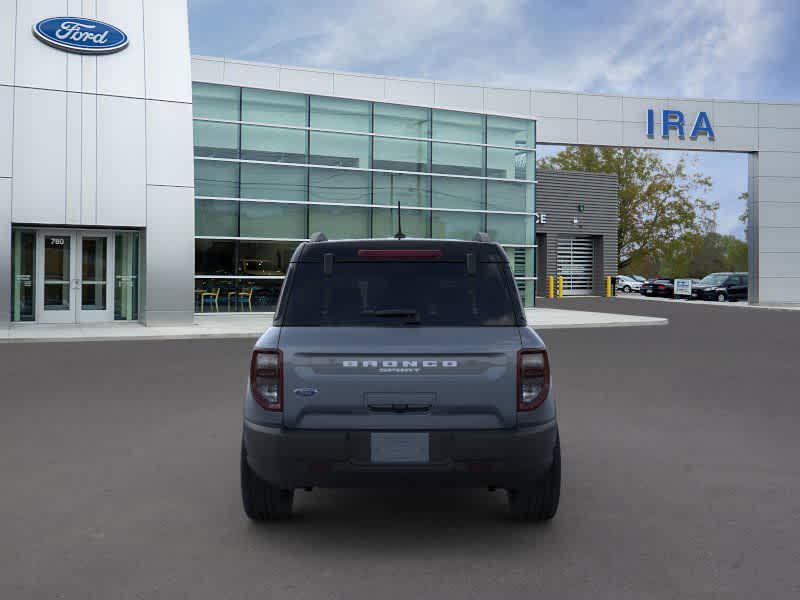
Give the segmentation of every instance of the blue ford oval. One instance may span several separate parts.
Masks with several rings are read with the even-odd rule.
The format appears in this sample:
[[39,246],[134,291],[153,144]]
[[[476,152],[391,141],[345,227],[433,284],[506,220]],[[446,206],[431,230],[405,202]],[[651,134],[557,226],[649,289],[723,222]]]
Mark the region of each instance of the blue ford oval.
[[107,23],[92,19],[77,17],[53,17],[42,20],[33,26],[33,34],[41,41],[54,47],[65,51],[86,54],[106,54],[116,52],[128,46],[128,36],[120,29]]

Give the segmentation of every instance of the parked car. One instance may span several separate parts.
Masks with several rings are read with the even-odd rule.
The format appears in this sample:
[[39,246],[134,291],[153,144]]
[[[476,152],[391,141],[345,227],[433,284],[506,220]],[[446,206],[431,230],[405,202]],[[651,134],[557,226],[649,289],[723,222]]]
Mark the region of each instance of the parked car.
[[249,381],[245,394],[240,471],[243,507],[247,517],[258,522],[289,516],[295,489],[316,487],[443,486],[506,488],[511,515],[525,520],[546,520],[555,516],[560,496],[561,454],[549,359],[545,345],[526,320],[506,253],[499,244],[487,242],[481,234],[474,242],[418,239],[330,241],[316,233],[311,240],[300,244],[291,259],[272,326],[260,338],[253,349]]
[[642,295],[654,297],[664,297],[671,298],[674,294],[674,280],[670,279],[656,279],[643,284],[642,285],[640,291]]
[[625,275],[618,275],[616,287],[617,291],[622,291],[626,293],[634,292],[638,292],[642,286],[642,282],[636,279],[631,276]]
[[722,272],[709,274],[692,287],[692,298],[703,300],[715,300],[720,302],[742,300],[747,300],[748,294],[748,273],[738,272]]

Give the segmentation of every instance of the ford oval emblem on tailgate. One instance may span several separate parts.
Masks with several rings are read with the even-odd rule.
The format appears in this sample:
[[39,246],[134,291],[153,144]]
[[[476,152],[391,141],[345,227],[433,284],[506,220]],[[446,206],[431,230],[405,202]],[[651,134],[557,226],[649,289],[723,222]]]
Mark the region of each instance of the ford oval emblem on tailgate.
[[318,392],[318,390],[313,388],[298,388],[294,390],[295,394],[299,396],[308,397],[316,395]]

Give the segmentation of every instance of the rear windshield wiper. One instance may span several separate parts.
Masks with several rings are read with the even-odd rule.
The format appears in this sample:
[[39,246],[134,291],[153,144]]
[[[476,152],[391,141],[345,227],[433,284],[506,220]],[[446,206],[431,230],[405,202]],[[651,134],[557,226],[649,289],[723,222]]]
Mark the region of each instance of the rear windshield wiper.
[[410,317],[406,322],[412,324],[419,324],[420,322],[419,312],[414,309],[391,308],[389,309],[366,310],[359,313],[363,316],[390,317]]

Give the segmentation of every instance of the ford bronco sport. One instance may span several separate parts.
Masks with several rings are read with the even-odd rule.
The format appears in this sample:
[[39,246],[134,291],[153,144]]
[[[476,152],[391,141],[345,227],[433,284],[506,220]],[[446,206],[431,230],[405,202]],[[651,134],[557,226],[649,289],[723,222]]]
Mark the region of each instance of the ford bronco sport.
[[559,503],[561,468],[560,445],[548,356],[543,342],[527,323],[505,251],[481,233],[472,241],[401,239],[328,241],[318,233],[293,253],[272,325],[255,344],[244,405],[244,423],[241,456],[241,490],[245,514],[255,522],[289,516],[295,488],[429,485],[500,488],[507,490],[510,514],[521,519],[544,520],[554,517]]

